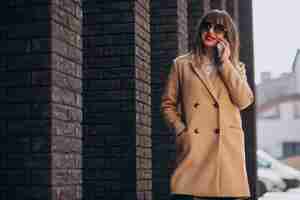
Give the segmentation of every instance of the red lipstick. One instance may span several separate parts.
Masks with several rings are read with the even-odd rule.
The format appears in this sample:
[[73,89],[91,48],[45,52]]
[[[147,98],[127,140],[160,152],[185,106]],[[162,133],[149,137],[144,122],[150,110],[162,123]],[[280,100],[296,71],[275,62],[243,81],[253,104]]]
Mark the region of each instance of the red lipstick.
[[217,38],[211,35],[206,35],[205,39],[210,40],[216,40]]

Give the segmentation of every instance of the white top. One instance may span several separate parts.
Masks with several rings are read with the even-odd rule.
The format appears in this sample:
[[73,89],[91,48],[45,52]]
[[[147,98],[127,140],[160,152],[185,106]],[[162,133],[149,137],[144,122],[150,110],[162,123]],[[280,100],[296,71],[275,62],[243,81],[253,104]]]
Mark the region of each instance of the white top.
[[215,65],[211,63],[207,63],[209,64],[203,64],[203,66],[202,66],[204,71],[206,74],[206,75],[210,77],[210,76],[214,75],[217,71],[217,69]]

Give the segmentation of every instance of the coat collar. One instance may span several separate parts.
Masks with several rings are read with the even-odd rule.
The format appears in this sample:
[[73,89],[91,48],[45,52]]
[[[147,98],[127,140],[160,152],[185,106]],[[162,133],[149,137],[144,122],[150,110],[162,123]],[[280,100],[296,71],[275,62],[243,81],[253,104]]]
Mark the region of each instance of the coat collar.
[[192,71],[194,71],[198,77],[203,83],[213,98],[214,100],[218,102],[218,96],[216,91],[215,88],[207,77],[203,72],[198,65],[199,65],[198,60],[197,62],[196,56],[192,53],[190,51],[189,56],[190,66],[192,69]]

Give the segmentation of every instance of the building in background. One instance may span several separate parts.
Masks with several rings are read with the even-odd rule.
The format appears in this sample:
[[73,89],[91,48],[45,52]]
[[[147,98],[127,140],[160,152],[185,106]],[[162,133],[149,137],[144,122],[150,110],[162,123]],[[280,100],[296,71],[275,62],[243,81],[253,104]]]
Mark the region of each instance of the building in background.
[[292,67],[292,71],[288,73],[282,73],[280,77],[272,78],[270,72],[261,72],[261,83],[256,86],[257,122],[257,147],[266,151],[275,157],[280,158],[286,158],[292,156],[300,155],[300,51],[298,48]]
[[[41,200],[167,200],[169,192],[169,179],[175,154],[175,138],[168,131],[159,113],[160,98],[165,79],[174,58],[187,52],[190,48],[197,21],[208,10],[217,8],[227,10],[233,17],[240,32],[241,45],[240,58],[249,67],[247,73],[250,86],[254,89],[254,82],[252,12],[252,1],[226,0],[178,0],[166,1],[154,0],[150,1],[142,0],[127,1],[121,0],[104,0],[100,1],[84,0],[45,0],[23,1],[9,0],[2,2],[0,9],[0,153],[0,200],[28,199]],[[255,199],[256,168],[255,113],[254,105],[242,113],[247,144],[245,144],[248,174],[251,192],[251,200]]]

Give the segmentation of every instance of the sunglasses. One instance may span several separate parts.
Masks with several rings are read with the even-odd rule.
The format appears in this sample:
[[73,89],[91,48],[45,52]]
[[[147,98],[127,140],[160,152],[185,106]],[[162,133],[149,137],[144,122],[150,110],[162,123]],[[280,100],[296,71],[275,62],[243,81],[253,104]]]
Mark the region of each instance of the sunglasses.
[[209,22],[204,22],[202,28],[203,26],[203,30],[206,32],[208,32],[212,27],[213,29],[213,31],[218,34],[225,33],[226,33],[227,30],[224,25],[220,24],[213,24]]

